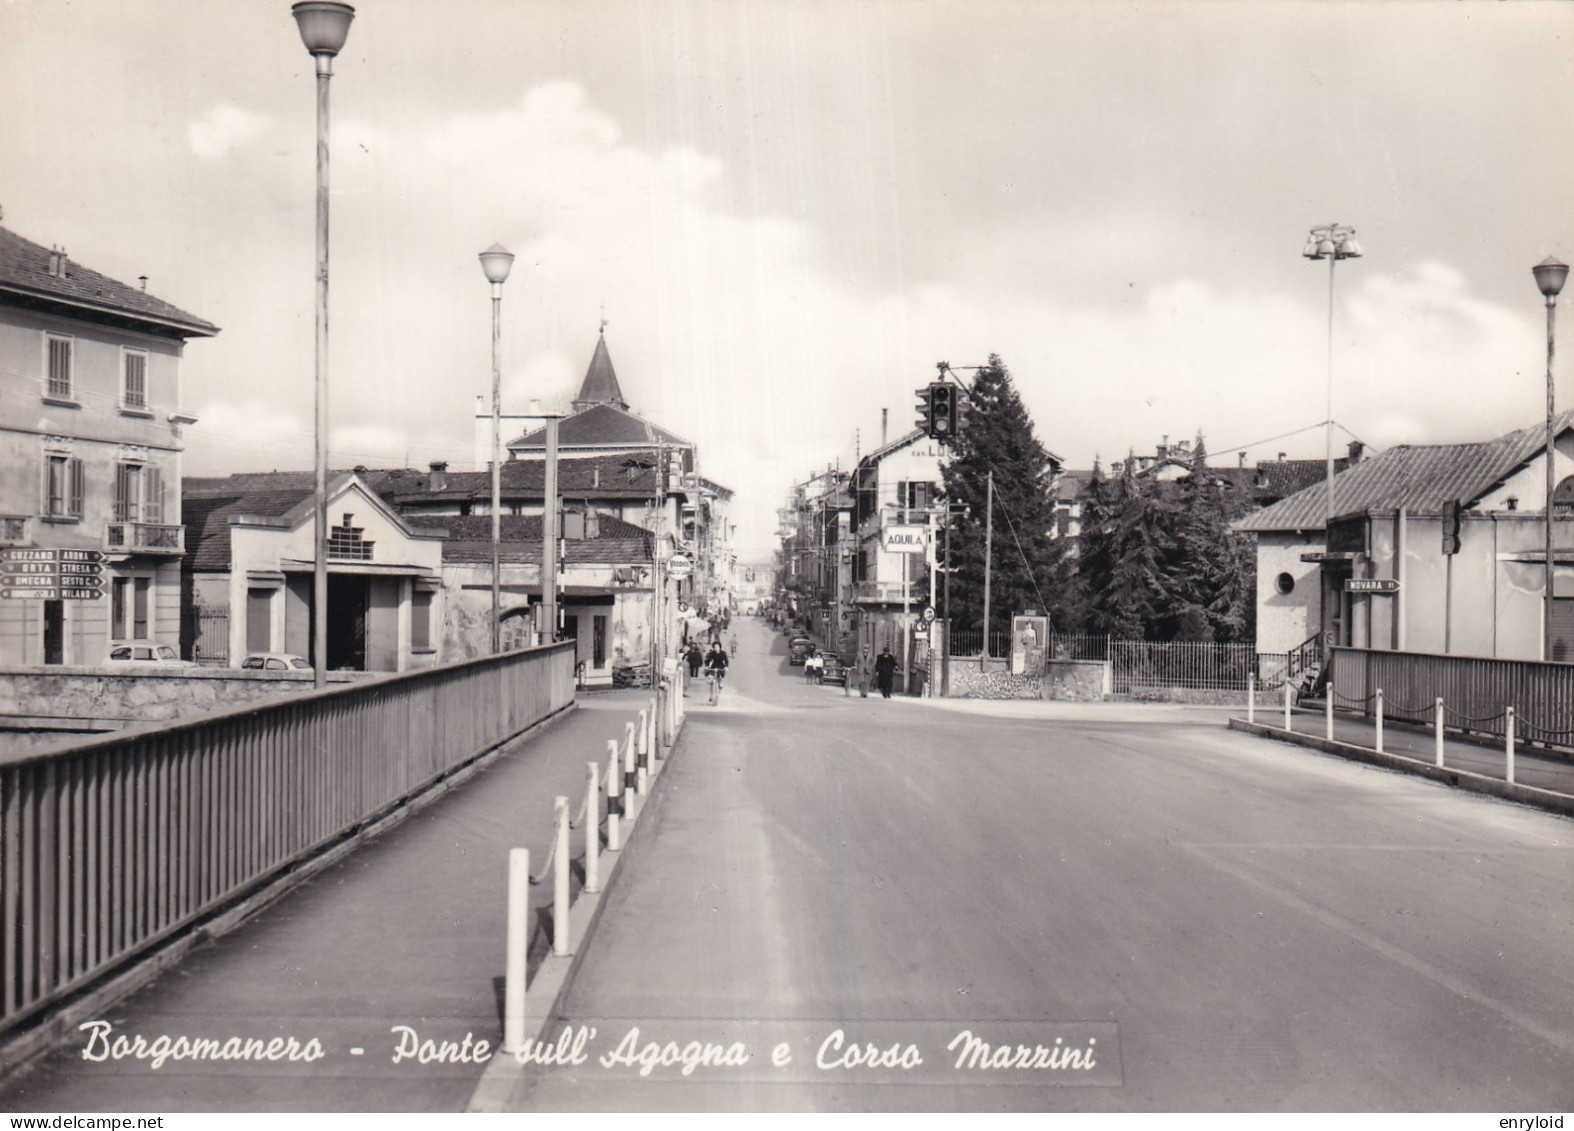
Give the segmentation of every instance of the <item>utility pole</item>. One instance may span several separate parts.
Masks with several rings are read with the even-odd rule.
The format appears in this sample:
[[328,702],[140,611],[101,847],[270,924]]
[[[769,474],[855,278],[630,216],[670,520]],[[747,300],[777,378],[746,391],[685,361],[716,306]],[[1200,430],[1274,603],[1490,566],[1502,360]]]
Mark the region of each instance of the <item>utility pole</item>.
[[981,671],[987,670],[987,664],[989,657],[989,632],[991,597],[992,551],[993,481],[993,471],[989,470],[987,477],[986,531],[983,619],[983,646],[981,654]]
[[948,502],[945,529],[945,571],[943,585],[943,613],[944,627],[942,633],[942,697],[949,697],[950,649],[949,644],[951,632],[950,599],[952,563],[951,554],[951,523],[952,513],[951,506]]

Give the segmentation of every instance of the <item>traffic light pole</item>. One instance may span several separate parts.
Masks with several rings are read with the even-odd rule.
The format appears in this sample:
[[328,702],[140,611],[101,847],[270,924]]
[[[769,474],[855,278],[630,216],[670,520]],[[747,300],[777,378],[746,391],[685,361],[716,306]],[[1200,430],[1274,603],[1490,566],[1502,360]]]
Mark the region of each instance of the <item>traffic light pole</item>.
[[950,681],[950,648],[951,622],[949,614],[952,564],[951,557],[951,508],[948,503],[945,527],[945,571],[943,585],[943,610],[944,626],[942,634],[942,661],[941,665],[942,679],[941,694],[942,698],[949,697]]

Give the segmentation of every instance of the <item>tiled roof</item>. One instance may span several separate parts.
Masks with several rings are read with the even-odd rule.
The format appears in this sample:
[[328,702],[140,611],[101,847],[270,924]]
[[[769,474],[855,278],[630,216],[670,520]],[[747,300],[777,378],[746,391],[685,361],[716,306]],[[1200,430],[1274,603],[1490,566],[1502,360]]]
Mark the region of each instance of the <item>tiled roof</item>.
[[[566,564],[630,564],[649,563],[652,559],[650,532],[615,517],[600,515],[598,535],[591,539],[562,539]],[[444,530],[443,560],[447,563],[491,563],[491,516],[412,516],[409,520],[412,526],[424,530]],[[500,519],[500,560],[510,563],[540,563],[542,559],[542,516],[502,515]]]
[[[558,423],[558,443],[560,447],[622,447],[626,448],[693,447],[690,442],[649,422],[629,411],[612,404],[600,403],[565,417]],[[546,432],[544,427],[509,442],[507,447],[512,450],[537,451],[545,449]]]
[[56,253],[0,226],[0,296],[30,304],[65,304],[83,316],[129,320],[156,331],[183,337],[214,336],[220,328],[134,287],[110,278],[63,256],[64,272],[52,275],[49,268]]
[[198,572],[227,570],[231,564],[230,517],[238,515],[282,517],[313,496],[315,480],[312,472],[273,472],[216,479],[191,478],[182,481],[181,515],[186,532],[186,568]]
[[606,346],[603,328],[579,393],[572,404],[576,411],[597,404],[610,404],[625,410],[628,406],[624,399]]
[[[1335,516],[1363,513],[1370,510],[1407,510],[1414,513],[1438,513],[1455,501],[1467,505],[1484,495],[1545,449],[1545,424],[1540,424],[1486,441],[1465,444],[1397,446],[1361,462],[1336,476],[1333,483]],[[1317,530],[1325,527],[1327,508],[1324,484],[1318,482],[1237,523],[1238,529],[1249,531]],[[1560,435],[1574,424],[1574,412],[1565,412],[1555,420],[1555,431]]]
[[[654,453],[622,453],[590,457],[564,457],[558,461],[559,494],[572,498],[653,498],[661,487]],[[368,471],[363,476],[376,492],[400,504],[412,504],[424,500],[458,499],[462,500],[489,499],[491,484],[490,471],[443,473],[443,489],[434,491],[431,486],[431,472],[412,469]],[[544,493],[545,461],[536,458],[509,460],[500,464],[500,490],[505,498],[540,498]]]

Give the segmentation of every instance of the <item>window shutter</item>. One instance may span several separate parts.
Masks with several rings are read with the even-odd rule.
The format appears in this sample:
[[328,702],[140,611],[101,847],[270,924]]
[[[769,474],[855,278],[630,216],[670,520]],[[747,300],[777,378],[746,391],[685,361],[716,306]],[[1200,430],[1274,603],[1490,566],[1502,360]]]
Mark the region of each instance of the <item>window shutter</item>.
[[80,457],[73,457],[68,460],[68,480],[69,484],[67,513],[72,517],[81,518],[84,512],[84,488],[83,465]]
[[164,485],[162,479],[161,469],[149,465],[144,472],[144,521],[150,524],[163,524],[164,502]]
[[128,521],[131,504],[129,497],[130,479],[130,472],[127,464],[116,464],[115,498],[114,503],[114,520],[118,522]]

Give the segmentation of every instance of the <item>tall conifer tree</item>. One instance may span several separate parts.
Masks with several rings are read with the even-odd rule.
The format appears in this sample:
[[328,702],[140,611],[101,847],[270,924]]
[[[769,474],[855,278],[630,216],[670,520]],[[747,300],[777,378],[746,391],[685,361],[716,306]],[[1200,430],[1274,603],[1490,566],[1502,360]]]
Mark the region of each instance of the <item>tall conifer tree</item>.
[[951,616],[957,627],[977,631],[983,627],[987,479],[992,471],[994,498],[990,632],[1008,631],[1011,615],[1033,608],[1050,615],[1057,629],[1066,622],[1067,576],[1063,542],[1054,537],[1055,520],[1053,483],[1056,466],[1034,433],[1032,422],[999,355],[990,355],[988,365],[977,371],[968,391],[969,410],[967,422],[954,441],[953,456],[942,473],[946,503],[967,507],[966,516],[952,515],[951,564],[957,571],[952,577]]

